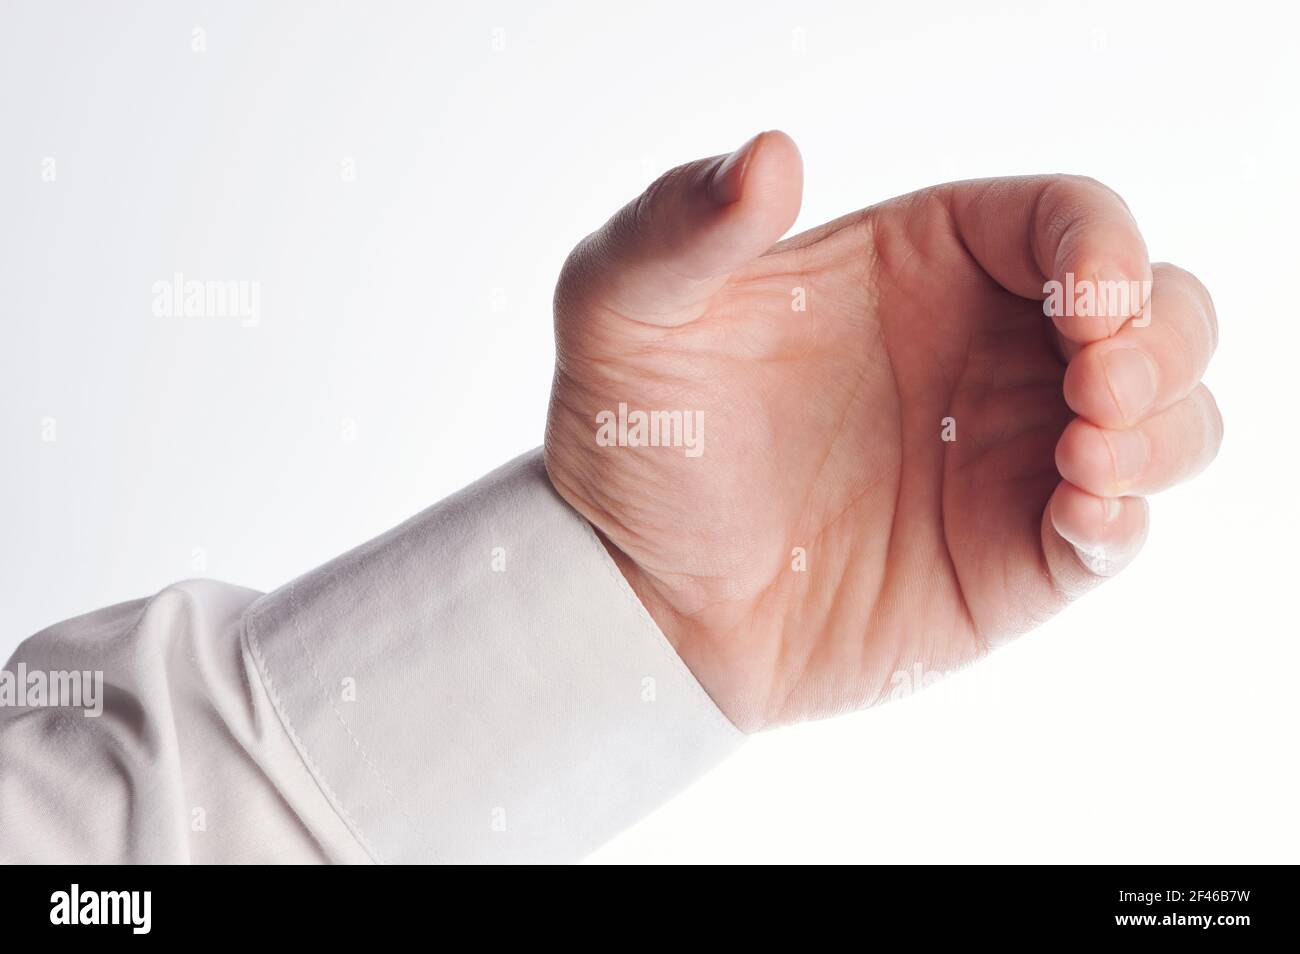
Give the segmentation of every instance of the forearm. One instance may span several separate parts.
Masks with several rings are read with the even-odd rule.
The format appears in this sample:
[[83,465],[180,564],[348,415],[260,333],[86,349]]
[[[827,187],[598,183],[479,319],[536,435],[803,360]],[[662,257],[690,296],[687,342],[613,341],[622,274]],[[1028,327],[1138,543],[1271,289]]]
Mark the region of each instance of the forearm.
[[589,526],[554,493],[536,452],[526,455],[388,533],[265,596],[205,581],[180,584],[153,598],[69,621],[32,638],[14,656],[32,666],[103,669],[109,689],[101,717],[65,709],[0,709],[0,752],[6,765],[0,855],[10,860],[187,861],[560,861],[577,859],[675,793],[738,745],[743,738],[710,701],[634,595]]

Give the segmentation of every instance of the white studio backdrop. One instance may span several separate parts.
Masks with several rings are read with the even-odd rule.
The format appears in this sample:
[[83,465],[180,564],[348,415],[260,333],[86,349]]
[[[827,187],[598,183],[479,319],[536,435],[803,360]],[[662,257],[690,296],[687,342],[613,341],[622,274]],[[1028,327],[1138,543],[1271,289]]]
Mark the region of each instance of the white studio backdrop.
[[[1208,375],[1228,427],[1220,460],[1199,480],[1154,499],[1147,551],[1125,574],[1017,644],[930,690],[872,712],[766,734],[678,799],[597,853],[595,861],[1244,862],[1300,861],[1296,610],[1296,325],[1298,16],[1292,3],[936,3],[112,3],[3,0],[0,4],[0,316],[2,320],[0,657],[46,624],[200,575],[267,590],[395,524],[540,441],[552,366],[550,294],[568,249],[667,166],[732,149],[761,128],[784,128],[804,150],[807,191],[798,230],[900,193],[952,179],[1049,171],[1089,173],[1119,190],[1138,216],[1153,256],[1194,270],[1216,296],[1221,346]],[[158,316],[153,286],[176,276],[257,283],[256,320]]]

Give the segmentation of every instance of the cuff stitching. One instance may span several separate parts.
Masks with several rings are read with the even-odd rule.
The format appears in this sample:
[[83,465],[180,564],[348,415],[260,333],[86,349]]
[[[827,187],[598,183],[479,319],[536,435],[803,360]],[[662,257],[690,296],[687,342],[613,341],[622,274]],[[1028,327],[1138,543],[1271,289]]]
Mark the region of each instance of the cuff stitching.
[[378,864],[384,864],[382,855],[366,836],[362,828],[347,809],[340,796],[335,792],[326,779],[324,774],[311,756],[304,742],[295,730],[286,705],[278,690],[256,630],[257,604],[245,616],[244,639],[254,660],[282,726],[315,781],[328,801],[369,856]]

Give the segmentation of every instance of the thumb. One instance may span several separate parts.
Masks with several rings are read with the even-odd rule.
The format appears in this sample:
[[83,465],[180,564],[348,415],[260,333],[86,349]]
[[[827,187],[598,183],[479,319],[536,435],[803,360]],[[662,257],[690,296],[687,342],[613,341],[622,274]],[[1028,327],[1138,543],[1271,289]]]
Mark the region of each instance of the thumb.
[[671,327],[697,319],[731,272],[762,254],[790,228],[799,211],[802,189],[802,161],[795,143],[781,131],[759,133],[731,154],[698,160],[668,171],[594,233],[583,240],[566,261],[556,292],[556,312],[561,320],[598,311],[649,324]]

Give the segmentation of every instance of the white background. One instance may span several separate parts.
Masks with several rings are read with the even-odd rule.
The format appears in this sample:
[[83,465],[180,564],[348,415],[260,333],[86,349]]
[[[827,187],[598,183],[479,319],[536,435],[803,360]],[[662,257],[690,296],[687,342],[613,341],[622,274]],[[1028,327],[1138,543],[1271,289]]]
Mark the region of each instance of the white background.
[[[1297,26],[1293,3],[671,3],[334,4],[3,2],[0,24],[0,366],[5,397],[0,408],[0,658],[43,625],[197,575],[268,589],[380,532],[540,441],[551,370],[550,292],[567,249],[667,166],[732,149],[761,128],[784,128],[803,148],[808,185],[798,230],[902,192],[951,179],[1048,171],[1090,173],[1127,197],[1153,254],[1196,271],[1216,297],[1223,336],[1209,377],[1228,426],[1220,461],[1201,478],[1155,500],[1148,549],[1125,575],[995,658],[916,697],[853,717],[771,733],[594,857],[600,861],[1299,862],[1297,749],[1296,412]],[[262,322],[154,317],[151,286],[179,271],[192,278],[260,281]]]

